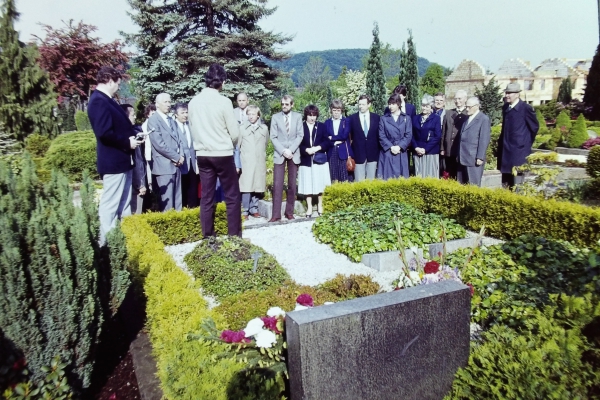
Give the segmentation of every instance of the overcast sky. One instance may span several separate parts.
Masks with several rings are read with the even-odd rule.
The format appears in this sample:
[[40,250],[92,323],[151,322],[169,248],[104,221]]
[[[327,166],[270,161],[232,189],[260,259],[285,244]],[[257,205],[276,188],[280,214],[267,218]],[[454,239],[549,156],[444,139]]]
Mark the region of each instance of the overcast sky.
[[[418,55],[448,67],[454,67],[464,59],[472,59],[493,70],[497,69],[505,59],[520,58],[535,64],[547,58],[593,58],[599,38],[597,0],[463,0],[459,1],[441,0],[416,1],[412,0],[270,0],[269,4],[279,8],[274,14],[260,22],[264,29],[296,36],[284,49],[292,52],[348,48],[368,48],[372,40],[372,28],[375,21],[379,23],[381,41],[399,49],[407,37],[407,29],[412,29]],[[73,19],[98,26],[97,34],[106,42],[120,37],[118,31],[135,32],[136,28],[127,13],[130,9],[126,0],[16,0],[17,9],[22,14],[17,26],[22,41],[29,41],[32,34],[42,35],[41,22],[58,28],[63,20]]]

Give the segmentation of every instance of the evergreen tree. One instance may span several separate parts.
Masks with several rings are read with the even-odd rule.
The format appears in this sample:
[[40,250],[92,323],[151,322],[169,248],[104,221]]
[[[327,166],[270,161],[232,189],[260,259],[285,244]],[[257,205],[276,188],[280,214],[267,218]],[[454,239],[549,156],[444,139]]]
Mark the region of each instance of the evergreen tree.
[[21,142],[30,134],[35,132],[52,137],[58,133],[58,127],[53,112],[57,104],[52,84],[49,79],[48,75],[36,62],[38,55],[37,48],[33,45],[27,46],[19,41],[18,33],[14,28],[14,23],[18,20],[19,14],[16,10],[14,0],[4,0],[1,11],[0,25],[0,121],[5,131]]
[[600,121],[600,44],[598,46],[590,68],[588,77],[583,101],[587,106],[592,108],[590,119]]
[[327,107],[328,109],[334,99],[332,87],[329,83],[327,87],[327,100],[326,98],[327,103]]
[[130,14],[133,20],[141,29],[135,34],[124,34],[128,43],[136,46],[140,54],[134,62],[139,69],[135,76],[136,84],[144,101],[153,99],[159,92],[169,92],[175,101],[187,101],[205,87],[204,76],[209,66],[214,63],[222,64],[227,71],[228,81],[222,93],[232,99],[236,93],[243,91],[257,101],[269,96],[277,89],[276,80],[281,72],[267,65],[267,60],[279,61],[285,58],[287,54],[277,51],[275,47],[287,43],[291,37],[262,30],[258,24],[259,20],[274,13],[276,9],[266,7],[267,0],[221,0],[187,1],[166,0],[162,2],[150,2],[146,0],[127,0],[134,12]]
[[373,36],[373,41],[370,50],[367,66],[367,80],[366,84],[367,88],[367,93],[372,97],[372,107],[374,112],[382,115],[387,103],[386,94],[386,80],[384,75],[381,57],[381,44],[379,38],[379,28],[376,22],[372,32]]
[[481,88],[477,87],[474,95],[478,97],[480,101],[480,108],[490,119],[492,126],[498,125],[502,120],[503,94],[500,87],[496,82],[493,76],[487,84],[483,84]]
[[563,104],[563,105],[567,105],[571,102],[572,98],[572,92],[573,86],[571,81],[569,77],[565,77],[562,81],[559,87],[559,89],[557,97],[557,101]]
[[580,148],[589,138],[585,121],[583,114],[580,114],[577,119],[568,137],[567,143],[568,147],[573,148]]
[[407,61],[408,61],[406,49],[406,44],[404,41],[400,50],[399,71],[399,77],[398,75],[399,83],[400,84],[406,84],[403,82],[406,82],[408,78],[408,66]]
[[401,69],[399,77],[399,83],[407,86],[407,97],[406,101],[415,105],[417,112],[420,112],[420,102],[421,104],[419,85],[418,58],[416,50],[416,46],[413,41],[412,30],[408,30],[409,34],[409,37],[407,41],[407,49],[404,54],[404,43],[402,48]]
[[546,134],[548,130],[545,119],[544,118],[540,110],[536,110],[536,117],[540,128],[539,129],[538,134]]
[[439,92],[444,93],[445,91],[445,85],[444,68],[438,64],[432,63],[427,69],[425,73],[421,79],[421,93],[425,94],[426,93],[432,95],[432,96]]
[[571,130],[572,126],[572,124],[569,113],[564,110],[559,113],[559,114],[556,119],[555,123],[557,128],[567,133]]
[[4,162],[0,163],[0,241],[0,328],[8,339],[23,353],[35,381],[46,374],[40,369],[49,364],[57,354],[67,364],[69,383],[76,388],[85,388],[89,386],[101,330],[102,321],[114,315],[124,296],[129,283],[126,261],[124,237],[118,228],[107,236],[108,248],[99,248],[97,207],[93,181],[86,176],[81,189],[82,207],[73,206],[72,193],[67,178],[61,174],[53,173],[50,181],[43,189],[35,173],[35,165],[27,154],[23,160],[20,171],[17,175]]

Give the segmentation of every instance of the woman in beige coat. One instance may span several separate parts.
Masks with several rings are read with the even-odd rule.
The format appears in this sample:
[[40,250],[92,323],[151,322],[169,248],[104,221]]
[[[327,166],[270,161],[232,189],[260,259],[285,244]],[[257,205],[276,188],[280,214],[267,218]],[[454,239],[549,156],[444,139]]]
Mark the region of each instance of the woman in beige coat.
[[259,217],[258,208],[258,200],[263,197],[266,189],[266,149],[268,142],[269,134],[268,127],[260,122],[260,109],[254,105],[249,105],[246,109],[248,120],[241,125],[240,130],[240,134],[239,145],[242,170],[239,181],[242,198],[242,204],[244,219],[248,219],[248,216]]

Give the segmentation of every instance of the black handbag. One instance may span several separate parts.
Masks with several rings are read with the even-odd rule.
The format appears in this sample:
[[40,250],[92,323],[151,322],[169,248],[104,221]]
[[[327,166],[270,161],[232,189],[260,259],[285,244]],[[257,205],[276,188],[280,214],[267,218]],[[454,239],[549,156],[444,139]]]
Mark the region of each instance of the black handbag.
[[323,164],[327,163],[327,155],[326,153],[318,152],[316,154],[315,152],[313,159],[313,163],[318,164]]

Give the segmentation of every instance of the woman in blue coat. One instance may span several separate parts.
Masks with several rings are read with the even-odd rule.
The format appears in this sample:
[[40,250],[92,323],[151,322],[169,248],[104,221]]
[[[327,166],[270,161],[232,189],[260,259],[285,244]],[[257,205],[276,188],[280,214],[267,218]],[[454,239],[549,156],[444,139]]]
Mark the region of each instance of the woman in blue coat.
[[325,126],[327,135],[330,141],[330,147],[328,151],[328,159],[331,179],[333,183],[337,181],[341,182],[348,181],[348,172],[346,164],[348,156],[353,157],[350,140],[350,125],[346,118],[342,117],[343,108],[343,104],[339,99],[334,99],[330,105],[330,112],[333,117],[325,121]]
[[409,178],[408,159],[406,151],[411,142],[412,134],[412,125],[410,116],[402,112],[402,100],[399,94],[393,94],[388,101],[388,106],[390,113],[381,117],[379,127],[379,138],[381,149],[378,162],[377,173],[377,177],[384,180],[401,177]]
[[413,158],[415,166],[415,175],[421,177],[430,177],[439,178],[439,159],[440,145],[442,136],[440,119],[439,115],[433,113],[433,104],[434,100],[432,96],[425,94],[421,104],[422,113],[413,117],[412,125],[413,131],[412,143],[413,151]]

